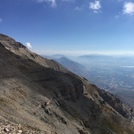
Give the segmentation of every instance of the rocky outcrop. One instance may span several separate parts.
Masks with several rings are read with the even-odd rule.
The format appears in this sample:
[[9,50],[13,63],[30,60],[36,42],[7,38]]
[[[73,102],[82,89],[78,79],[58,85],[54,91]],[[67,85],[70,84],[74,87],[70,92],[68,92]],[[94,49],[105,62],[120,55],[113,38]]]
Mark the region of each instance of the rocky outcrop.
[[17,42],[13,39],[5,35],[0,34],[0,38],[1,46],[2,44],[5,48],[10,50],[11,51],[12,50],[13,52],[13,48],[15,50],[19,50],[21,48],[25,49],[26,48],[22,43],[18,42]]
[[127,118],[131,120],[132,121],[134,117],[134,113],[133,109],[129,106],[124,104],[123,103],[120,99],[112,94],[107,92],[104,90],[100,89],[96,87],[97,90],[102,98],[103,98],[104,102],[106,102],[114,109],[116,109],[114,110],[121,114],[124,118]]

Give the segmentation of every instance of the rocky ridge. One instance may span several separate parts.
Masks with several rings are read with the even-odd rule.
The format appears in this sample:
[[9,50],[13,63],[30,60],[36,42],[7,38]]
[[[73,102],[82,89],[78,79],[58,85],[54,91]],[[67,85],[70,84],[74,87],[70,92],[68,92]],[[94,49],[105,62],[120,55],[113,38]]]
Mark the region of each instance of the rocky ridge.
[[[110,94],[89,83],[88,81],[74,74],[66,69],[55,61],[46,59],[34,53],[29,51],[23,44],[17,42],[13,39],[7,36],[0,34],[0,101],[0,114],[2,118],[1,121],[0,128],[1,134],[8,130],[13,126],[17,131],[12,133],[18,133],[19,130],[23,133],[27,133],[58,134],[109,134],[113,133],[122,134],[134,134],[133,115],[133,111],[125,105],[120,101]],[[19,129],[13,124],[21,124],[21,129]],[[11,123],[2,124],[6,120]]]

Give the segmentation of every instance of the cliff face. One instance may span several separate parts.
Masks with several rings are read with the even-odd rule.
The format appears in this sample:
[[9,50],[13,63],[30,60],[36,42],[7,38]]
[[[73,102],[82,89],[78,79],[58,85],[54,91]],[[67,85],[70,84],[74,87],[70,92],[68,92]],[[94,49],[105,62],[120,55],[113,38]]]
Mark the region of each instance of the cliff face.
[[[109,134],[113,133],[122,134],[134,134],[133,122],[133,112],[131,108],[127,107],[117,99],[108,93],[102,90],[91,84],[84,79],[72,73],[63,67],[59,64],[51,60],[46,59],[36,54],[31,52],[22,44],[17,42],[13,39],[7,36],[1,34],[0,37],[0,119],[1,125],[6,124],[10,124],[11,126],[15,126],[14,124],[20,124],[22,132],[26,133],[61,134]],[[4,131],[6,133],[7,130],[0,130],[0,131]],[[9,131],[12,130],[8,127]]]

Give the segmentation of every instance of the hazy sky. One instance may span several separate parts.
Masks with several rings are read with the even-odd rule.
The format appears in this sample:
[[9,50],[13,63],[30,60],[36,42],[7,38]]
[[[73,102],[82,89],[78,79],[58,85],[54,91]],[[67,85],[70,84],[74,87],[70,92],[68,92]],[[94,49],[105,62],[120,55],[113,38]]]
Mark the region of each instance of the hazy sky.
[[79,54],[102,53],[108,54],[115,53],[134,53],[134,0],[0,0],[0,33],[2,33],[12,37],[26,45],[33,51],[37,52],[41,54],[57,54],[55,53],[64,54]]

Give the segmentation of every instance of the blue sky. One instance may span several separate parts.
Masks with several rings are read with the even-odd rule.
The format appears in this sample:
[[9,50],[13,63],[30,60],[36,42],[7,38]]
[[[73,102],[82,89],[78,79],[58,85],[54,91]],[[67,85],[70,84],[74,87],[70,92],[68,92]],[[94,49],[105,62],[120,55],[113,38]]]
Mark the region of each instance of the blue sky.
[[40,54],[46,54],[44,55],[53,54],[78,55],[95,53],[100,54],[134,54],[134,0],[0,0],[0,33],[2,33],[12,37],[18,41],[22,42],[25,45],[31,50],[36,52]]

